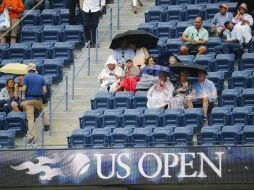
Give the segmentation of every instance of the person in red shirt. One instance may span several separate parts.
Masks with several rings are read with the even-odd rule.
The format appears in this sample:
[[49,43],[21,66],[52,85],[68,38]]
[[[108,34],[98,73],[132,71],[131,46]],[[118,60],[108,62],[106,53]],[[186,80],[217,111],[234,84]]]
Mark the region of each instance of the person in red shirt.
[[7,8],[9,12],[11,29],[6,31],[2,31],[0,32],[1,36],[1,43],[6,43],[6,36],[10,36],[11,38],[11,44],[17,43],[16,42],[16,36],[17,36],[20,14],[24,12],[24,6],[22,0],[3,0],[3,1],[0,7],[0,14],[2,14],[5,8]]

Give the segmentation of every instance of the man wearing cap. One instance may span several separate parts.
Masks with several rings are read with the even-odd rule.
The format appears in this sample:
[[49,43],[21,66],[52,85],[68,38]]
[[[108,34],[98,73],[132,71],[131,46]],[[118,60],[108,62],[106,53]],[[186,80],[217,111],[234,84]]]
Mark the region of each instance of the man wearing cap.
[[[32,143],[35,137],[35,133],[34,129],[32,130],[31,130],[34,124],[34,109],[38,110],[40,114],[43,110],[42,96],[47,92],[45,81],[44,77],[36,73],[36,65],[34,64],[29,64],[27,69],[28,73],[25,77],[23,81],[23,86],[21,90],[23,92],[25,92],[25,109],[27,114],[28,122],[28,127],[31,131],[28,138],[29,138],[27,142]],[[44,128],[45,131],[49,130],[48,120],[47,119],[47,118],[45,114],[44,119],[45,123]]]
[[219,12],[215,14],[213,19],[211,23],[211,36],[218,36],[218,35],[224,27],[224,23],[228,21],[231,21],[233,18],[233,14],[230,12],[228,12],[229,7],[227,3],[222,3],[220,6]]
[[217,98],[217,91],[215,86],[214,83],[206,78],[207,74],[207,72],[205,71],[199,71],[198,76],[198,81],[193,84],[192,87],[192,91],[187,97],[188,108],[193,108],[193,103],[202,103],[203,108],[204,112],[204,121],[207,121],[207,116],[209,105],[213,104],[213,103]]

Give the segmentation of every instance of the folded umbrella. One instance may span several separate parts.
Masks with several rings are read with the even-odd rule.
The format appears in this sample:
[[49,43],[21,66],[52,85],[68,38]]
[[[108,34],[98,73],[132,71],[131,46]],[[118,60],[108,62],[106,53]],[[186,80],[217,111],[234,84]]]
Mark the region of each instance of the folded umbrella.
[[15,74],[23,74],[21,75],[27,74],[27,65],[18,63],[10,63],[4,66],[0,69],[0,72],[4,73]]
[[173,65],[170,67],[173,72],[177,74],[180,74],[181,71],[186,70],[189,72],[189,76],[192,77],[197,77],[199,72],[201,71],[207,74],[207,71],[201,66],[197,64],[187,63],[178,63],[174,65]]

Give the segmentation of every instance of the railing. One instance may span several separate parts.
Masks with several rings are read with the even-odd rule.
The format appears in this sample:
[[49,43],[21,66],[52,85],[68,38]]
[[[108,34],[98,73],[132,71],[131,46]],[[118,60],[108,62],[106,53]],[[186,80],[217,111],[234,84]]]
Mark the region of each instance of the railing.
[[[105,35],[106,33],[107,35],[107,29],[106,24],[109,19],[109,28],[110,42],[112,39],[112,35],[113,23],[112,18],[113,20],[112,15],[112,9],[111,7],[105,16],[101,22],[100,20],[100,23],[96,30],[96,64],[98,64],[98,52],[99,44]],[[99,33],[99,29],[103,29],[101,30],[100,31],[100,35]]]
[[120,12],[124,5],[126,1],[127,0],[118,0],[117,5],[117,28],[119,31],[120,27]]

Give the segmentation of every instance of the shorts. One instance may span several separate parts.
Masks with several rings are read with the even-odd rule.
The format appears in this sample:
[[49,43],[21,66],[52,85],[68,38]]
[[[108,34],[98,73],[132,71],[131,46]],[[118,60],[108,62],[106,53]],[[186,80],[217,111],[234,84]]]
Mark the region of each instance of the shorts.
[[[17,24],[14,28],[10,29],[12,30],[6,34],[5,35],[5,31],[2,31],[0,32],[1,36],[6,37],[7,36],[16,37],[18,32],[18,29],[19,25]],[[10,23],[11,27],[20,21],[18,20],[20,19],[10,19]]]
[[193,51],[197,52],[199,48],[203,46],[204,45],[198,44],[184,44],[183,46],[187,47],[189,52],[193,52]]

